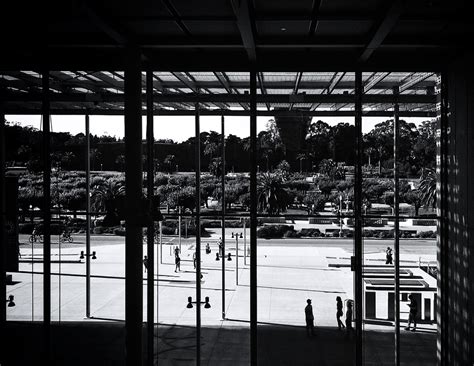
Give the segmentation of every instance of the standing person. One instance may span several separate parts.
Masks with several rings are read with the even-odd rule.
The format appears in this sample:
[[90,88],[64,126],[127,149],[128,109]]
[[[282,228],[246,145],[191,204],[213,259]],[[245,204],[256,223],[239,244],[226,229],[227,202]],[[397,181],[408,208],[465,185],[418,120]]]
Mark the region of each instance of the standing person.
[[343,304],[340,296],[337,296],[336,299],[336,303],[337,309],[336,316],[338,325],[338,329],[341,330],[341,326],[343,328],[345,328],[343,321],[342,322],[341,318],[343,315]]
[[346,338],[347,338],[353,333],[352,320],[353,314],[352,305],[352,301],[348,301],[347,303],[346,318],[345,320],[346,324]]
[[222,258],[224,255],[224,245],[223,247],[222,242],[223,241],[219,240],[219,254]]
[[179,254],[175,256],[175,272],[181,271],[180,270],[180,264],[181,258],[180,260]]
[[411,294],[407,297],[410,299],[410,303],[406,305],[408,305],[410,309],[409,313],[408,324],[405,330],[410,330],[410,325],[413,321],[413,327],[410,331],[416,331],[416,319],[418,311],[418,306],[417,302],[412,294]]
[[313,309],[311,303],[311,299],[307,299],[307,304],[305,308],[305,309],[306,331],[309,338],[310,334],[314,336],[315,335],[314,328],[314,320]]
[[197,257],[196,250],[193,254],[193,263],[194,269],[196,269],[196,265]]
[[210,246],[208,242],[206,245],[206,254],[210,254],[211,252]]
[[392,249],[389,247],[387,247],[386,252],[386,264],[393,264],[393,262]]
[[143,261],[142,261],[144,266],[145,274],[147,271],[148,263],[148,259],[146,255],[145,254]]

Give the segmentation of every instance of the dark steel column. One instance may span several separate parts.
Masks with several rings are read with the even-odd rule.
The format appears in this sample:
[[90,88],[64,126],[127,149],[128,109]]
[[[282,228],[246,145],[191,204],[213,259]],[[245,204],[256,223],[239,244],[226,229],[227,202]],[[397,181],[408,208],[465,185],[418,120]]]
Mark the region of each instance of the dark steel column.
[[225,119],[223,114],[221,117],[221,134],[222,156],[222,175],[221,180],[222,198],[222,249],[223,247],[222,254],[223,254],[221,259],[222,263],[222,319],[225,320],[225,305],[226,301],[225,276],[225,240],[225,214],[226,210],[225,191],[225,173],[226,169],[225,162],[225,128],[224,123]]
[[51,361],[51,234],[50,230],[51,222],[51,209],[50,205],[51,199],[51,174],[50,143],[50,114],[49,91],[49,71],[42,72],[42,93],[43,97],[42,104],[43,134],[43,226],[43,255],[44,259],[43,266],[43,314],[44,336],[44,360]]
[[195,134],[196,138],[195,143],[195,147],[196,191],[195,196],[196,194],[196,364],[199,366],[201,361],[200,359],[201,355],[201,346],[200,342],[201,338],[201,252],[200,213],[201,202],[200,187],[200,176],[201,172],[200,163],[201,163],[200,154],[201,149],[200,145],[200,126],[199,103],[195,103]]
[[126,354],[126,366],[142,365],[142,342],[143,304],[143,282],[142,257],[143,253],[142,236],[142,229],[138,213],[142,213],[142,148],[142,117],[141,90],[142,84],[140,54],[138,49],[131,48],[127,50],[127,64],[125,70],[124,88],[125,94],[125,151],[126,155],[125,178],[126,196],[125,203],[126,209],[125,266],[125,288]]
[[[154,152],[154,133],[153,128],[154,124],[153,83],[153,72],[148,70],[146,76],[146,82],[147,104],[146,108],[147,114],[146,136],[147,144],[147,193],[151,222],[149,222],[147,229],[147,307],[147,365],[154,366],[154,302],[155,298],[154,293],[154,240],[155,234],[154,230],[153,211],[154,183],[154,166],[153,162]],[[156,301],[159,301],[157,296]]]
[[354,230],[355,256],[355,289],[354,293],[355,297],[356,340],[356,365],[361,366],[363,361],[363,330],[362,326],[363,314],[362,308],[363,304],[363,254],[362,231],[363,224],[362,213],[362,161],[363,151],[362,128],[362,95],[363,91],[362,80],[362,73],[358,70],[355,74],[355,118],[356,150],[354,198],[354,208],[355,226]]
[[258,361],[257,322],[257,232],[257,176],[256,172],[257,162],[257,104],[256,100],[257,76],[256,71],[254,68],[250,73],[250,164],[250,229],[250,251],[251,255],[250,262],[250,357],[251,365],[256,366]]
[[449,256],[448,243],[448,218],[447,214],[448,202],[448,132],[449,125],[448,114],[448,81],[446,71],[438,75],[437,86],[437,141],[436,139],[437,149],[436,169],[440,182],[436,191],[438,224],[437,229],[438,233],[437,238],[437,264],[438,268],[437,285],[437,307],[435,310],[437,317],[438,330],[437,335],[438,365],[442,366],[447,365],[446,347],[448,344],[448,334],[446,324],[449,310],[448,303],[449,299],[444,295],[448,293],[447,287],[449,286],[448,275],[448,260]]
[[85,145],[86,153],[86,213],[86,279],[86,318],[90,318],[90,305],[91,283],[90,250],[91,249],[90,242],[91,220],[91,211],[90,188],[90,119],[89,114],[86,114],[85,119],[85,129],[86,147]]
[[400,281],[399,272],[400,266],[399,262],[400,258],[399,251],[400,250],[399,245],[399,172],[398,163],[399,155],[398,151],[399,135],[399,110],[398,97],[399,91],[398,87],[393,87],[394,103],[394,122],[393,126],[394,138],[394,147],[393,151],[394,161],[394,238],[394,250],[395,254],[394,259],[395,283],[394,307],[395,319],[395,365],[400,366]]
[[[0,291],[2,298],[0,302],[0,330],[1,334],[0,341],[5,345],[4,338],[6,336],[5,332],[6,318],[6,302],[2,300],[7,298],[6,289],[6,234],[5,225],[6,221],[5,184],[5,116],[2,109],[2,105],[0,103],[0,212],[0,238],[1,242],[0,247]],[[0,362],[4,361],[2,356],[0,354]]]

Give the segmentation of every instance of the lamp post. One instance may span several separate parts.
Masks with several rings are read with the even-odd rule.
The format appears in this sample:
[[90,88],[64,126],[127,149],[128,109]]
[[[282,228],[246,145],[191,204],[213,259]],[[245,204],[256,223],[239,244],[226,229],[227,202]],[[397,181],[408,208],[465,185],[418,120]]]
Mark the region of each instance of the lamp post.
[[[232,233],[231,237],[236,239],[236,274],[236,285],[238,285],[238,244],[239,234],[237,233],[232,232]],[[242,233],[240,233],[240,238],[243,238]]]
[[342,195],[340,195],[339,198],[340,203],[339,208],[339,214],[340,226],[339,237],[342,237]]
[[246,239],[246,219],[244,218],[242,218],[243,223],[244,237],[244,264],[246,265],[247,250]]

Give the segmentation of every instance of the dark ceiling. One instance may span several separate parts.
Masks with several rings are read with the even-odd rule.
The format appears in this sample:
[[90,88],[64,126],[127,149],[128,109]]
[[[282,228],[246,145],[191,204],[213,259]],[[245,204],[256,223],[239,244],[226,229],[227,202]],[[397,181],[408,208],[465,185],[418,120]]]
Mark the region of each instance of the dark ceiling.
[[138,47],[143,55],[144,66],[155,70],[220,71],[248,70],[253,65],[264,71],[348,71],[358,69],[370,71],[438,71],[456,56],[472,50],[474,29],[471,13],[467,1],[415,0],[360,0],[213,0],[96,1],[64,0],[29,3],[17,1],[2,5],[2,21],[0,25],[2,52],[0,67],[5,70],[50,68],[60,70],[105,70],[109,69],[122,70],[125,64],[127,49]]

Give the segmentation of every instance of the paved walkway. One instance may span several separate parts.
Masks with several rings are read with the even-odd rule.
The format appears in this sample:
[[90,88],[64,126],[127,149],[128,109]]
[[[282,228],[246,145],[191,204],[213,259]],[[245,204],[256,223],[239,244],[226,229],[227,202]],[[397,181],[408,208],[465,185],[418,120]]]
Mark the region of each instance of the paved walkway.
[[[259,355],[267,360],[267,364],[290,365],[291,357],[302,360],[299,364],[314,364],[343,365],[352,359],[352,346],[346,342],[336,328],[336,296],[346,299],[353,299],[353,274],[347,266],[330,266],[335,260],[343,264],[352,254],[339,247],[302,246],[294,247],[265,245],[265,241],[258,241],[258,315],[260,338]],[[52,319],[65,325],[125,319],[125,245],[118,244],[95,247],[97,259],[91,261],[91,319],[85,320],[85,262],[79,259],[81,247],[68,246],[60,251],[54,248],[52,260],[61,258],[62,263],[52,263],[53,274],[62,272],[63,276],[52,275]],[[203,357],[212,365],[228,365],[249,364],[249,314],[250,294],[249,261],[245,264],[243,248],[239,245],[239,258],[238,287],[236,281],[235,242],[227,240],[227,249],[232,255],[232,261],[225,261],[226,269],[225,313],[227,319],[222,321],[221,261],[216,261],[217,242],[209,239],[212,251],[208,256],[202,250],[202,298],[209,296],[211,309],[202,309]],[[164,248],[157,278],[159,319],[158,358],[168,365],[192,364],[196,320],[195,309],[186,308],[188,295],[195,299],[196,276],[192,261],[195,244],[182,244],[182,270],[175,272],[174,258],[169,246]],[[15,296],[16,307],[8,308],[7,319],[21,321],[42,320],[42,262],[30,263],[30,253],[24,251],[19,273],[14,273],[14,285],[8,286],[7,291]],[[308,298],[312,298],[316,325],[322,336],[312,346],[304,335],[304,308]],[[414,361],[431,359],[435,342],[433,325],[427,324],[421,327],[425,351],[415,353]],[[389,323],[365,325],[366,334],[384,333],[385,341],[390,348],[393,326]],[[372,341],[367,341],[367,349],[379,354],[378,358],[383,359],[383,350],[376,351],[379,337],[375,336]],[[419,257],[415,254],[404,255],[407,265],[414,265]],[[366,259],[383,260],[384,253],[369,253]],[[419,342],[407,345],[410,355]],[[404,337],[419,337],[407,332],[402,331]],[[40,259],[42,255],[33,253],[33,258]],[[146,309],[144,305],[144,320],[146,320]],[[178,244],[174,238],[171,245]],[[31,275],[32,270],[39,273]]]

